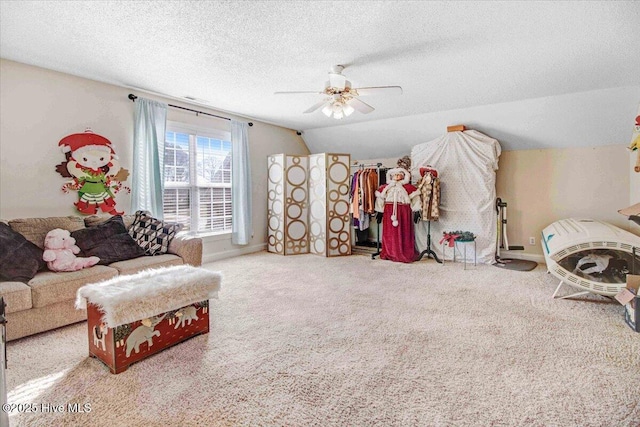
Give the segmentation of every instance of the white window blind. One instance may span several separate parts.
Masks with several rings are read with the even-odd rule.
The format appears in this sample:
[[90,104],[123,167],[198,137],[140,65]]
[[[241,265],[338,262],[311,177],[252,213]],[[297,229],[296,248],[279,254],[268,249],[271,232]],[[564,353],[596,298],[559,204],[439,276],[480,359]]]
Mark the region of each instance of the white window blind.
[[199,233],[223,233],[231,231],[232,213],[231,202],[231,151],[230,133],[221,131],[197,129],[185,125],[168,122],[165,143],[165,185],[163,207],[165,220],[183,224],[183,230]]

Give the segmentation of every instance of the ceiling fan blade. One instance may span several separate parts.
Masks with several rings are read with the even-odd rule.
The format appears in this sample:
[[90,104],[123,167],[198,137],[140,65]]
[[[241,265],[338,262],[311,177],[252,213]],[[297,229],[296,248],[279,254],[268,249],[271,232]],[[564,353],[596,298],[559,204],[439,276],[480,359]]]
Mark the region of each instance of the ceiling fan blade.
[[379,94],[395,94],[399,95],[404,93],[401,86],[383,86],[379,87],[364,87],[351,89],[356,91],[360,97],[361,96]]
[[325,92],[317,91],[281,91],[279,92],[274,92],[274,95],[293,94],[322,94]]
[[360,113],[367,114],[375,110],[374,109],[374,108],[366,103],[362,101],[357,98],[353,98],[348,101],[347,100],[347,104],[351,106],[356,110],[360,112]]
[[311,107],[303,112],[304,113],[311,113],[322,107],[328,103],[330,102],[325,100],[324,100],[315,104]]
[[335,89],[343,90],[345,87],[346,82],[346,78],[344,75],[336,73],[329,73],[329,81],[330,87],[337,88]]

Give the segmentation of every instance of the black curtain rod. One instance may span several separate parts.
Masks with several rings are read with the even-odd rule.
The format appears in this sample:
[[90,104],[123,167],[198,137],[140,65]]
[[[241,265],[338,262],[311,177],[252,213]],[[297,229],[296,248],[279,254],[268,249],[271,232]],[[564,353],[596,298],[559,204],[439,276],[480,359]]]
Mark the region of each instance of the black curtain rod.
[[[205,112],[192,109],[175,105],[170,104],[166,104],[170,107],[184,110],[196,113],[197,114],[202,114],[230,121],[231,120],[230,118],[216,115]],[[133,103],[138,98],[137,96],[133,94],[129,94],[128,97]],[[250,126],[254,126],[252,122],[248,122],[249,127]]]

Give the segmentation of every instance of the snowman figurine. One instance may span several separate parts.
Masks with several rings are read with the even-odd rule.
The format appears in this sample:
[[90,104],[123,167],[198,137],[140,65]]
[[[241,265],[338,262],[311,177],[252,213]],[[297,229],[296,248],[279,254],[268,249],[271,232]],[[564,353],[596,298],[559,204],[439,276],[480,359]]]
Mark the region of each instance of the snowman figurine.
[[66,168],[73,181],[65,187],[78,190],[79,200],[74,204],[79,212],[85,214],[96,214],[99,209],[112,215],[120,215],[124,212],[116,211],[116,203],[112,189],[117,182],[116,175],[121,170],[110,141],[106,138],[97,134],[93,133],[91,129],[86,129],[85,133],[72,134],[62,139],[58,144],[67,155],[67,161]]

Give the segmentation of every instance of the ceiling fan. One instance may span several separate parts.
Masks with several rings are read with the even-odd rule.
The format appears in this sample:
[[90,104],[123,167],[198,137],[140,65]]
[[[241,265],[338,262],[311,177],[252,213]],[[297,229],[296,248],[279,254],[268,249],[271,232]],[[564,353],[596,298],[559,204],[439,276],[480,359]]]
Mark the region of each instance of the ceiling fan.
[[287,94],[305,94],[309,93],[325,95],[325,98],[304,111],[304,113],[311,113],[319,109],[328,117],[333,117],[338,120],[350,115],[355,111],[366,114],[374,111],[374,107],[360,100],[358,96],[363,96],[377,94],[403,94],[401,86],[388,86],[368,87],[352,88],[350,83],[342,73],[345,67],[342,65],[334,65],[329,73],[329,81],[325,82],[325,87],[323,91],[299,91],[275,92],[276,95]]

